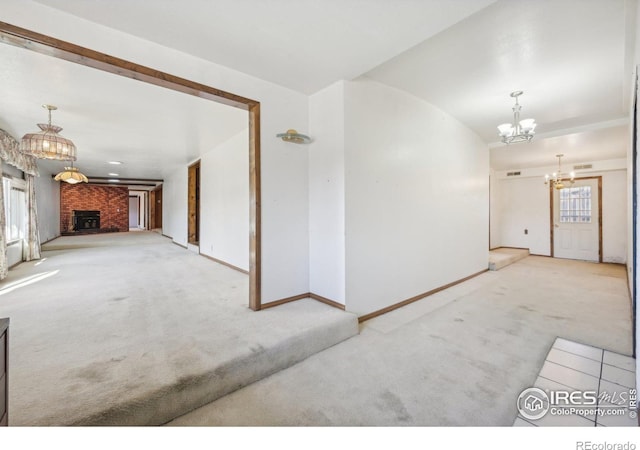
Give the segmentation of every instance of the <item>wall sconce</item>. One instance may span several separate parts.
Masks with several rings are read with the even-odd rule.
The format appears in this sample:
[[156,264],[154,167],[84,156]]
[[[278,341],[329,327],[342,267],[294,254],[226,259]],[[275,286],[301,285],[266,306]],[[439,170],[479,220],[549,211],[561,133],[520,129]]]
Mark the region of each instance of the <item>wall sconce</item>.
[[311,138],[306,135],[298,133],[295,129],[290,129],[285,133],[281,133],[276,135],[277,138],[281,138],[283,141],[288,142],[299,144],[307,144],[311,142]]

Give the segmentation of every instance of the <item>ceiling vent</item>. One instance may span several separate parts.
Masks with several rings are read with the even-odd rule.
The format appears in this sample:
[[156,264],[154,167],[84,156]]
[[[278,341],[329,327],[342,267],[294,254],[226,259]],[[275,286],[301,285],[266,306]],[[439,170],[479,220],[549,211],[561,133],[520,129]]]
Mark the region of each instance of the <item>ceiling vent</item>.
[[576,170],[589,169],[593,168],[593,165],[591,164],[584,164],[582,165],[576,165],[573,167],[575,171]]
[[513,172],[507,172],[507,176],[520,176],[521,174],[521,172],[519,171],[515,171]]

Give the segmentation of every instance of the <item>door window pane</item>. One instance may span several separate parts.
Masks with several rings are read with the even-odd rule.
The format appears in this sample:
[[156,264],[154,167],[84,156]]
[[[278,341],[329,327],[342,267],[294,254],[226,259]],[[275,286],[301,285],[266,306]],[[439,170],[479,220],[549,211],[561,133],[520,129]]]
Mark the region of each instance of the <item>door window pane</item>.
[[591,223],[592,218],[591,203],[591,186],[564,188],[560,190],[560,209],[559,214],[561,223]]

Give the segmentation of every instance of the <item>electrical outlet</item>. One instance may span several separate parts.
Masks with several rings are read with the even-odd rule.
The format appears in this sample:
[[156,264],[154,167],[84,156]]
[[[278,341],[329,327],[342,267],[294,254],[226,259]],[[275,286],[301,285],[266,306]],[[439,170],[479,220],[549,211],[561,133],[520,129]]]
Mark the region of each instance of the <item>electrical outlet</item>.
[[524,234],[527,235],[528,235],[528,229],[524,229]]

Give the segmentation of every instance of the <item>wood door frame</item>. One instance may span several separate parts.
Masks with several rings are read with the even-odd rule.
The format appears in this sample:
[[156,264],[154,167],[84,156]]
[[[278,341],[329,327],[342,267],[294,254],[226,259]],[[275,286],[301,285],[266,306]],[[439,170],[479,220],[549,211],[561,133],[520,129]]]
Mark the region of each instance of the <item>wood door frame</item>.
[[[162,228],[161,223],[162,225],[162,185],[155,188],[149,192],[149,225],[148,229],[151,230],[157,228]],[[159,198],[161,207],[158,209],[158,202]],[[160,221],[158,221],[158,215],[160,215]]]
[[[603,237],[602,226],[603,222],[602,209],[602,176],[590,176],[584,177],[575,178],[576,181],[582,180],[597,179],[598,181],[598,213],[599,217],[598,230],[599,252],[599,263],[603,263]],[[551,182],[549,187],[550,201],[550,256],[554,258],[554,191],[555,189]]]
[[15,46],[117,75],[130,78],[248,111],[249,131],[249,188],[250,192],[249,279],[249,307],[256,311],[261,309],[261,210],[260,105],[258,101],[243,97],[196,82],[182,78],[132,62],[115,57],[4,22],[0,22],[0,43]]
[[187,213],[188,223],[187,242],[192,245],[199,245],[200,231],[200,193],[201,171],[201,161],[198,160],[188,166],[188,187],[187,200],[188,204]]

